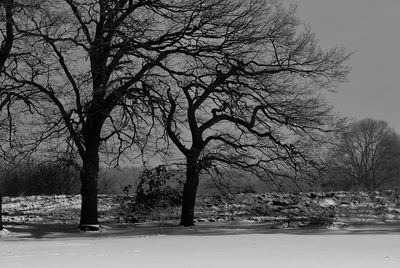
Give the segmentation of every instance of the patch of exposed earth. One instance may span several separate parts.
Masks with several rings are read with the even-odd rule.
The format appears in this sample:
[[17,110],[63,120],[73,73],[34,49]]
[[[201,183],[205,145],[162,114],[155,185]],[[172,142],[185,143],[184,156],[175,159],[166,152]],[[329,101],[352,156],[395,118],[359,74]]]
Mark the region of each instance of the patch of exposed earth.
[[[211,223],[215,222],[226,223],[233,222],[270,224],[277,228],[344,228],[355,223],[393,223],[400,222],[400,200],[398,195],[391,191],[381,193],[376,192],[370,193],[339,192],[321,193],[267,193],[239,194],[228,197],[217,195],[202,195],[197,197],[196,212],[197,223]],[[78,224],[79,220],[81,199],[79,195],[60,195],[54,196],[3,197],[3,220],[5,225],[42,224]],[[120,195],[99,195],[99,220],[101,224],[154,222],[163,223],[179,222],[180,207],[168,207],[156,209],[152,211],[130,211],[127,207],[127,197]]]

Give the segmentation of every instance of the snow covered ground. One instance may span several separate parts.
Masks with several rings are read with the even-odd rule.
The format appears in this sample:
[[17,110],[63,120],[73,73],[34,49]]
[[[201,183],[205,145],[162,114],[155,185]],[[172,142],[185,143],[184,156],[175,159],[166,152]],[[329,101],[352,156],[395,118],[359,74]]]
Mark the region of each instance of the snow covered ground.
[[344,230],[333,230],[271,229],[261,224],[201,224],[194,229],[172,226],[161,226],[147,223],[134,226],[118,225],[107,226],[102,233],[78,233],[70,226],[54,226],[43,231],[31,226],[17,226],[15,230],[0,239],[0,267],[4,268],[23,267],[58,268],[93,267],[172,267],[176,268],[183,267],[277,267],[281,268],[290,267],[336,267],[364,267],[400,267],[400,224],[363,225]]
[[[132,215],[140,222],[136,224],[124,223],[126,218],[125,211],[121,205],[121,196],[99,196],[99,218],[103,227],[102,232],[78,233],[77,226],[79,219],[80,196],[46,196],[3,198],[3,205],[5,228],[9,231],[0,235],[0,268],[27,267],[53,268],[150,267],[183,267],[187,268],[198,267],[252,267],[337,268],[400,267],[400,198],[391,194],[338,192],[334,193],[283,194],[268,193],[264,194],[239,194],[233,199],[224,199],[218,196],[200,196],[196,207],[197,223],[196,228],[185,228],[176,226],[179,219],[179,207],[157,211],[153,213]],[[333,221],[344,225],[325,224],[326,217]],[[310,224],[316,215],[317,224]]]
[[[205,223],[222,222],[284,223],[296,226],[296,222],[306,226],[308,220],[313,217],[331,217],[333,221],[349,223],[358,222],[400,222],[400,198],[395,196],[393,192],[385,193],[367,193],[334,192],[330,193],[268,193],[238,194],[229,198],[218,195],[201,195],[197,198],[195,215],[197,222]],[[24,224],[78,224],[79,220],[81,199],[79,195],[3,197],[3,220],[7,223],[15,225]],[[161,221],[176,222],[180,220],[180,206],[164,208],[147,213],[142,211],[134,211],[124,208],[124,196],[118,195],[99,195],[99,219],[102,224],[108,224],[130,222],[154,222]]]

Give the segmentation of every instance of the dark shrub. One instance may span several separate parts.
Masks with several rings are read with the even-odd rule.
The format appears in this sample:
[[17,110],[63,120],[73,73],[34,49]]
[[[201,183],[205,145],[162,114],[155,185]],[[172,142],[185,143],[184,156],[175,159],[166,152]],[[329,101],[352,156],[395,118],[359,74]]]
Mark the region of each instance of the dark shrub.
[[173,171],[168,171],[165,166],[159,166],[155,168],[150,170],[146,170],[141,174],[139,178],[139,182],[136,189],[135,202],[135,208],[148,209],[153,209],[157,207],[165,207],[175,205],[180,205],[182,200],[183,185],[183,181],[175,176]]

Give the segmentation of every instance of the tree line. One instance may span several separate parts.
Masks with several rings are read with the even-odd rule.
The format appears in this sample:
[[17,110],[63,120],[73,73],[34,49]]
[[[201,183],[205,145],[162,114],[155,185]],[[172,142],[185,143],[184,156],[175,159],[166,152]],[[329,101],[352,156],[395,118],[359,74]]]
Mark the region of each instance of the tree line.
[[[1,33],[0,70],[1,146],[3,159],[15,159],[32,155],[49,159],[73,159],[79,171],[82,201],[80,223],[81,230],[98,226],[97,200],[99,167],[101,162],[109,161],[117,165],[122,158],[151,152],[155,154],[178,155],[186,171],[180,225],[193,226],[196,193],[199,183],[199,175],[205,173],[216,178],[233,170],[248,172],[268,181],[294,180],[313,175],[319,169],[319,156],[310,144],[326,144],[326,134],[335,130],[336,121],[331,108],[322,97],[321,92],[345,81],[349,70],[348,61],[350,54],[341,48],[322,49],[310,29],[295,16],[295,7],[286,7],[281,1],[249,0],[198,0],[180,1],[158,0],[2,0],[1,5]],[[367,181],[378,185],[377,174]]]

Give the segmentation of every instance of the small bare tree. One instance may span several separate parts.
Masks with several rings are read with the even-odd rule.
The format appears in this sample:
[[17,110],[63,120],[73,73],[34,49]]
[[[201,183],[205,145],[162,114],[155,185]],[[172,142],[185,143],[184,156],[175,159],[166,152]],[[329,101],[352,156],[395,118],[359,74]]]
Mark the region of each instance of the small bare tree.
[[348,72],[347,60],[349,56],[342,48],[323,50],[318,46],[314,36],[307,27],[301,24],[295,16],[295,8],[286,9],[276,1],[225,1],[214,1],[198,20],[206,26],[202,31],[193,32],[194,39],[189,39],[182,46],[186,47],[194,46],[192,53],[180,52],[180,57],[158,63],[162,71],[146,77],[148,86],[153,89],[161,109],[166,132],[172,142],[184,156],[186,163],[186,181],[184,187],[181,220],[180,224],[186,226],[194,225],[194,208],[200,172],[208,170],[211,175],[217,174],[221,168],[231,169],[233,168],[254,173],[263,179],[278,180],[282,178],[293,178],[300,172],[305,172],[313,165],[312,156],[307,154],[305,142],[318,140],[318,136],[329,130],[327,122],[331,119],[330,108],[321,96],[320,91],[344,80]]

